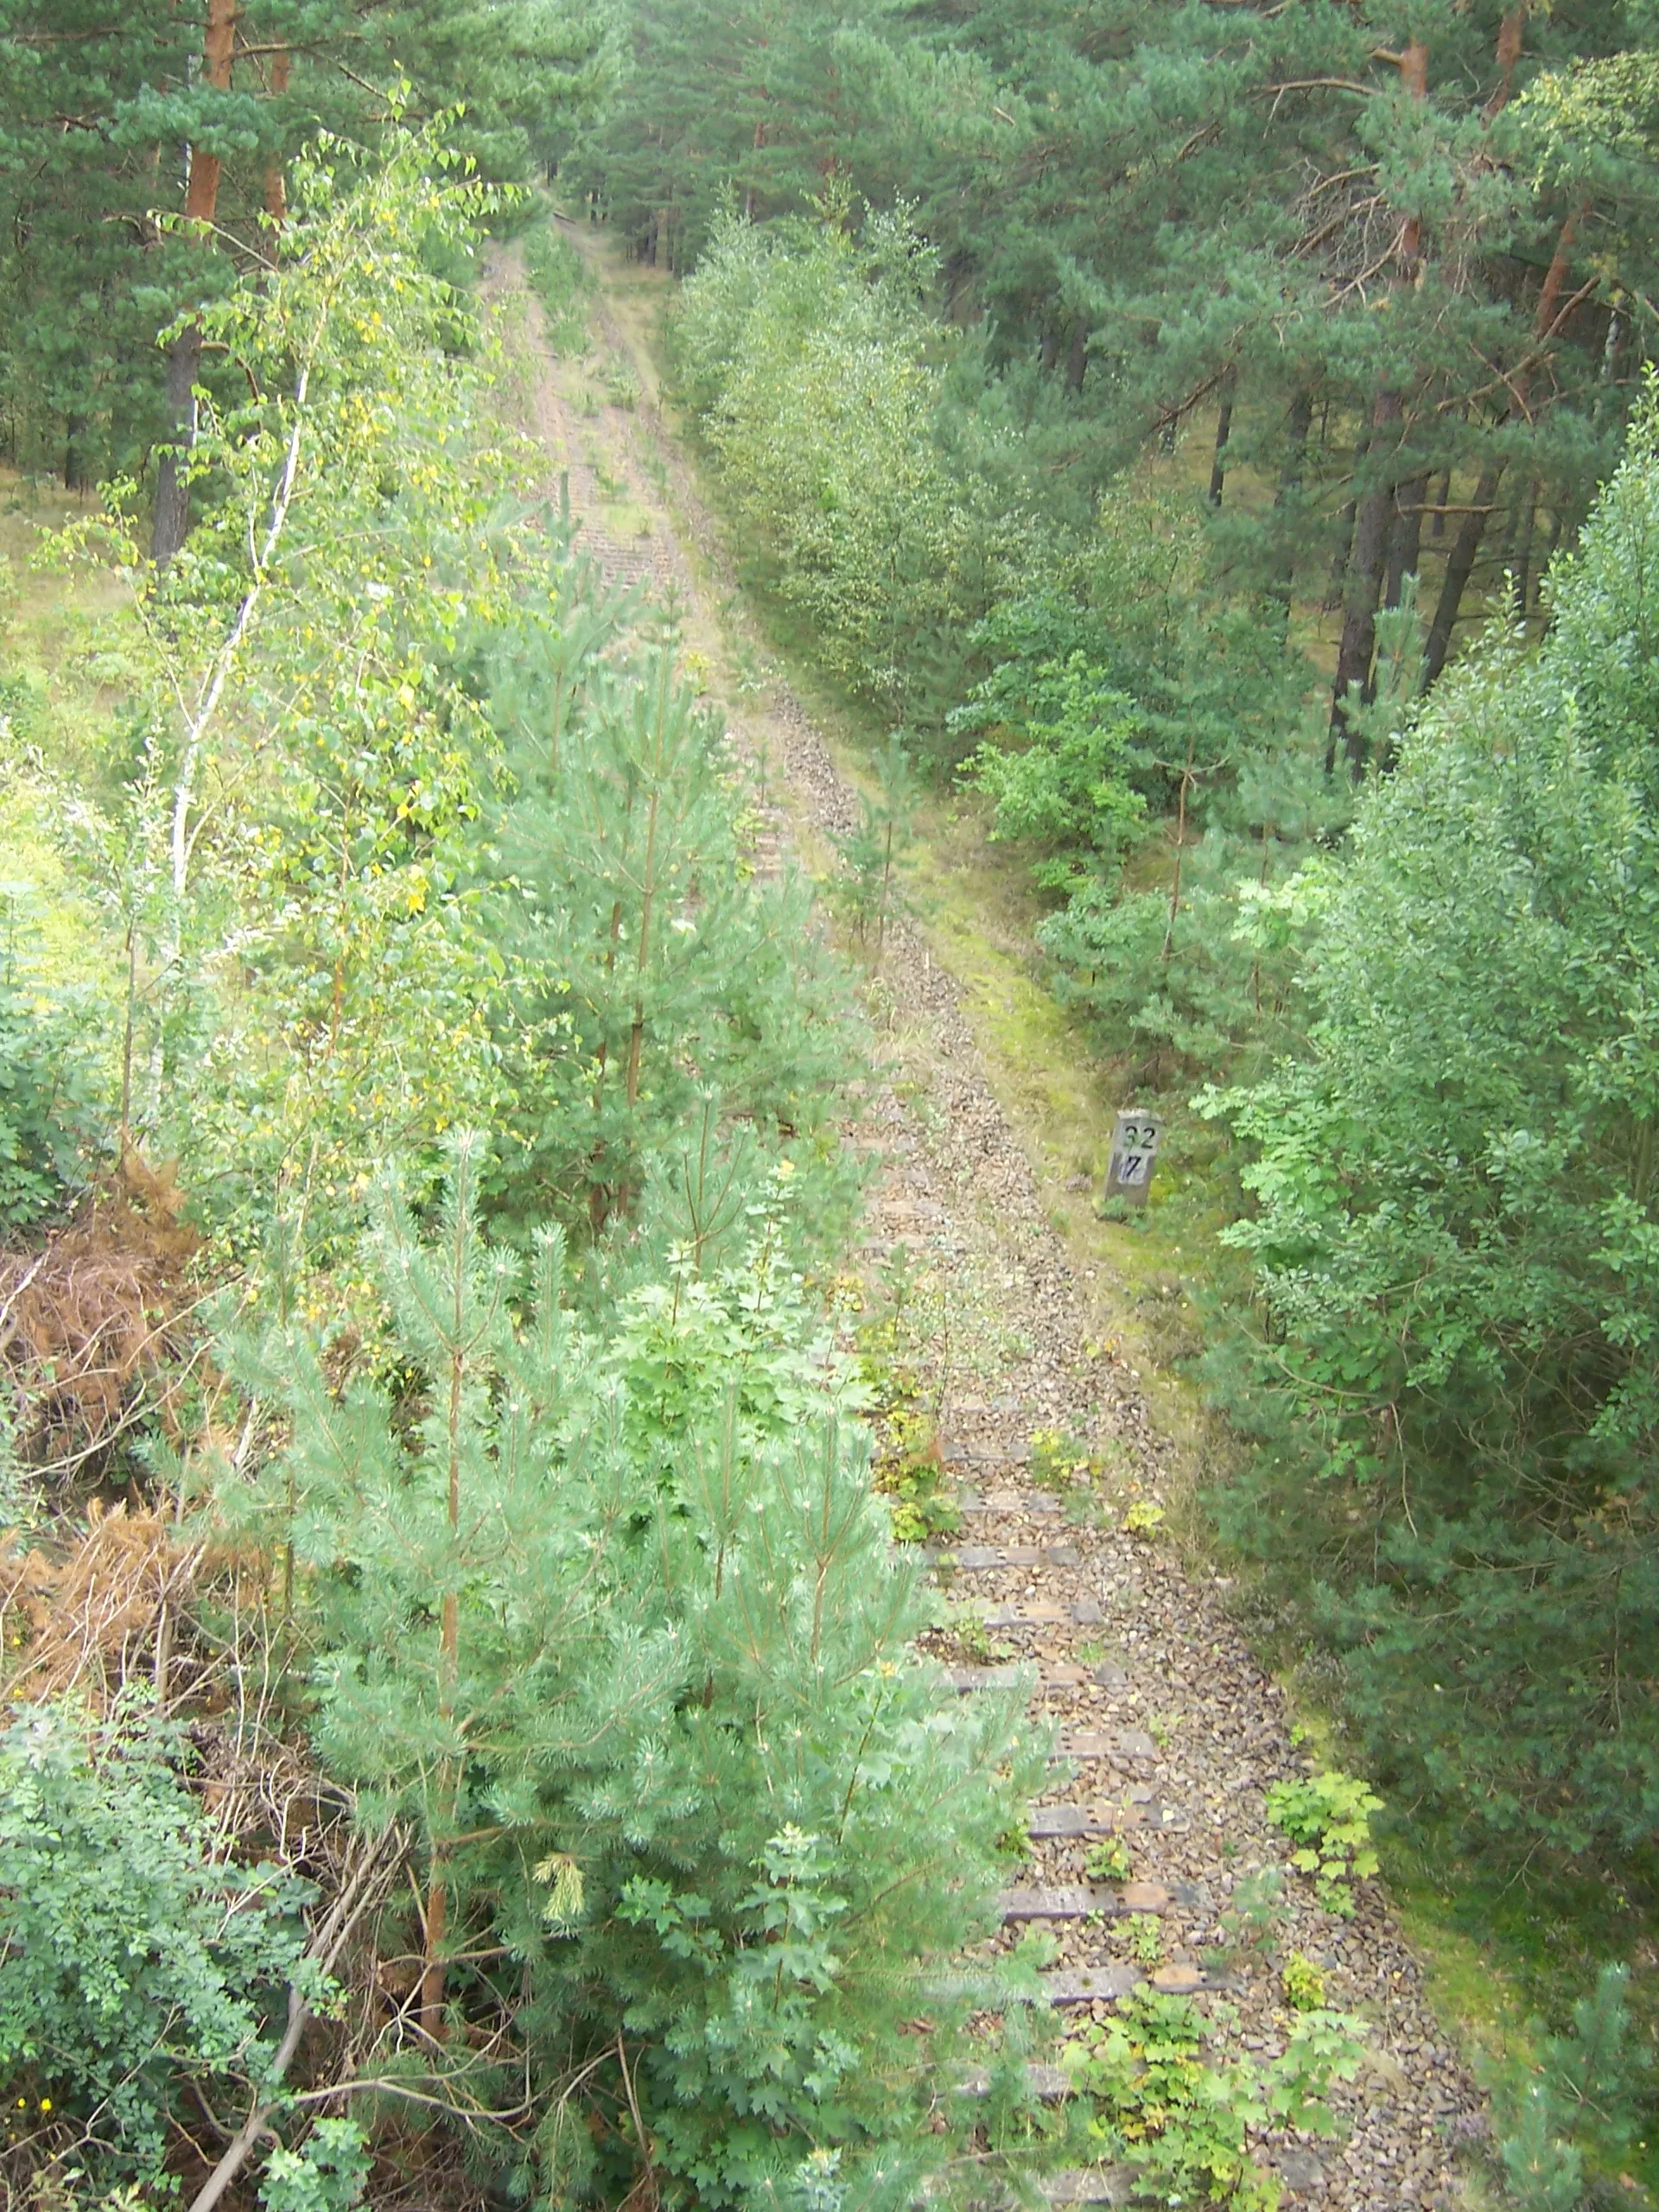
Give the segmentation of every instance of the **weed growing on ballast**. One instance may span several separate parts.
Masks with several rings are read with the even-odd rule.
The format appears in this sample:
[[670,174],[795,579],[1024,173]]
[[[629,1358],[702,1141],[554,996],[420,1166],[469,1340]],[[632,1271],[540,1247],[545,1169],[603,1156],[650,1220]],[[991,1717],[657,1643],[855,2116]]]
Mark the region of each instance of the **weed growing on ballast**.
[[1128,1845],[1122,1837],[1114,1835],[1092,1845],[1088,1851],[1084,1863],[1086,1878],[1094,1882],[1123,1882],[1132,1878],[1133,1861]]
[[1234,1885],[1228,1906],[1220,1916],[1218,1926],[1224,1946],[1217,1962],[1228,1966],[1258,1955],[1272,1957],[1277,1948],[1277,1938],[1287,1910],[1285,1876],[1277,1866],[1268,1866],[1243,1876]]
[[1292,1854],[1291,1865],[1314,1878],[1319,1903],[1339,1917],[1351,1918],[1356,1911],[1351,1881],[1370,1878],[1378,1871],[1378,1857],[1370,1840],[1370,1815],[1382,1808],[1382,1802],[1361,1779],[1328,1768],[1305,1777],[1270,1784],[1267,1793],[1268,1819],[1299,1847]]
[[1089,2128],[1105,2155],[1141,2169],[1137,2193],[1168,2203],[1221,2203],[1244,2212],[1269,2212],[1278,2202],[1278,2182],[1253,2158],[1249,2145],[1250,2131],[1276,2125],[1330,2134],[1337,2124],[1326,2101],[1332,2086],[1355,2079],[1363,2059],[1363,2023],[1330,2011],[1306,2012],[1294,2022],[1284,2053],[1262,2064],[1225,2046],[1238,2021],[1235,2009],[1217,2003],[1207,2016],[1193,2000],[1143,1987],[1133,1991],[1109,2021],[1086,2028],[1066,2045],[1062,2062],[1078,2092],[1094,2101]]
[[1321,1969],[1300,1952],[1293,1952],[1286,1961],[1281,1973],[1281,1985],[1286,2003],[1294,2011],[1300,2013],[1318,2010],[1324,2005],[1325,1996],[1325,1977]]

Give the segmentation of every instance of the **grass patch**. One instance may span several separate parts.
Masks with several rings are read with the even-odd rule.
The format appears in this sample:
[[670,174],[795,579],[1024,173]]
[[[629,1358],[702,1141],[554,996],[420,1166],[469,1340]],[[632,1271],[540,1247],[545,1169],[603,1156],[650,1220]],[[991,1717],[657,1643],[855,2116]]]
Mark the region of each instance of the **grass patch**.
[[77,831],[65,802],[67,789],[96,791],[110,775],[110,718],[120,697],[119,612],[125,592],[118,577],[84,571],[69,575],[37,561],[49,534],[86,512],[88,503],[9,473],[0,474],[0,960],[15,963],[49,997],[89,984],[113,991],[117,963],[107,923],[78,887],[65,842]]
[[594,288],[588,264],[550,216],[524,232],[523,248],[527,279],[543,312],[545,340],[550,351],[559,358],[580,358],[589,345],[588,315]]
[[642,505],[626,499],[601,500],[594,509],[594,518],[613,537],[624,541],[652,537],[653,526],[652,518]]

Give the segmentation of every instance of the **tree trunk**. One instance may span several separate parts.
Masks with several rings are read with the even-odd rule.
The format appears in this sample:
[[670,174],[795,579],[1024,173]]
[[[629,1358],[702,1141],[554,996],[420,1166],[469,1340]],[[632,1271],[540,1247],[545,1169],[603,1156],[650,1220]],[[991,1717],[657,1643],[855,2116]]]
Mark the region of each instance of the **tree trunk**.
[[1224,388],[1218,409],[1213,458],[1207,497],[1211,509],[1218,511],[1222,507],[1225,479],[1225,455],[1230,435],[1234,401],[1235,381],[1230,377]]
[[1430,531],[1431,540],[1437,543],[1444,538],[1446,517],[1445,511],[1450,502],[1452,477],[1452,468],[1449,465],[1442,473],[1435,490]]
[[[1376,615],[1397,512],[1399,480],[1389,465],[1358,505],[1344,599],[1344,615],[1332,692],[1325,772],[1332,772],[1339,738],[1356,778],[1363,767],[1363,740],[1348,723],[1347,702],[1351,687],[1358,685],[1362,698],[1372,696]],[[1402,437],[1403,401],[1401,392],[1384,383],[1377,391],[1371,423],[1370,451],[1375,458],[1385,444],[1396,449],[1389,462],[1394,462]],[[1403,216],[1395,252],[1394,289],[1400,294],[1415,283],[1421,275],[1421,221],[1414,210]],[[1409,38],[1396,57],[1402,86],[1414,103],[1427,103],[1428,48],[1422,40]]]
[[[1349,566],[1358,508],[1357,493],[1346,503],[1339,519],[1338,543],[1333,556],[1322,611],[1333,613],[1342,603],[1344,584]],[[1370,440],[1369,430],[1362,435],[1354,454],[1355,476],[1363,469],[1369,454]]]
[[1473,494],[1471,511],[1464,516],[1448,560],[1440,596],[1425,643],[1422,689],[1426,692],[1440,675],[1448,654],[1452,634],[1464,594],[1476,563],[1488,514],[1495,501],[1502,477],[1503,462],[1489,461],[1483,468]]
[[1527,8],[1523,3],[1509,8],[1502,17],[1497,43],[1497,84],[1484,111],[1489,122],[1507,105],[1511,94],[1515,73],[1522,51]]
[[1541,588],[1550,571],[1564,529],[1564,515],[1559,505],[1552,512],[1550,527],[1542,558],[1535,563],[1529,620],[1535,618],[1541,611]]
[[[1383,476],[1359,501],[1344,600],[1344,613],[1333,688],[1325,766],[1327,774],[1333,772],[1338,741],[1345,747],[1351,771],[1357,778],[1363,767],[1363,741],[1348,722],[1347,702],[1351,684],[1369,689],[1376,636],[1376,618],[1382,582],[1395,501],[1395,486]],[[1373,451],[1389,442],[1389,433],[1399,426],[1403,410],[1400,393],[1386,389],[1378,394],[1373,414],[1370,442]]]
[[1294,519],[1289,512],[1301,491],[1314,401],[1312,391],[1305,386],[1294,394],[1287,414],[1286,449],[1274,503],[1275,537],[1274,575],[1267,597],[1281,609],[1283,630],[1288,631],[1295,563]]
[[87,473],[82,450],[82,442],[86,428],[86,418],[78,413],[67,417],[63,462],[63,480],[66,492],[74,493],[85,488]]
[[1071,335],[1065,379],[1067,390],[1073,393],[1081,392],[1086,372],[1088,331],[1080,318],[1073,326]]
[[1536,479],[1529,480],[1522,496],[1512,575],[1512,603],[1516,619],[1524,621],[1528,611],[1538,487]]
[[1618,380],[1618,357],[1624,329],[1624,322],[1618,302],[1622,296],[1616,293],[1613,304],[1610,310],[1606,333],[1601,357],[1601,376],[1604,382],[1613,383]]
[[[1489,512],[1494,504],[1504,463],[1501,459],[1484,466],[1469,514],[1465,516],[1450,556],[1436,613],[1426,642],[1422,683],[1426,693],[1443,671],[1460,603],[1474,567]],[[1533,327],[1534,344],[1543,343],[1552,334],[1560,295],[1564,286],[1573,239],[1586,203],[1581,203],[1564,220],[1550,264],[1542,280]],[[1511,421],[1526,417],[1530,373],[1523,367],[1512,381],[1508,417]]]
[[1195,733],[1189,723],[1185,759],[1179,790],[1177,829],[1166,934],[1161,953],[1161,964],[1167,968],[1173,954],[1174,935],[1180,912],[1184,855],[1189,796],[1193,785],[1195,758]]
[[200,326],[192,321],[182,328],[170,344],[167,358],[166,395],[175,443],[161,451],[152,532],[151,556],[158,565],[165,566],[181,548],[188,531],[189,497],[186,470],[195,426],[194,389],[201,354]]
[[1427,489],[1427,477],[1420,474],[1401,484],[1397,489],[1389,536],[1388,566],[1383,594],[1383,605],[1390,609],[1400,606],[1406,576],[1416,573],[1420,559],[1422,512]]
[[[182,327],[169,346],[166,386],[175,442],[161,452],[151,551],[157,566],[165,566],[182,546],[188,529],[188,457],[195,429],[194,386],[200,360],[202,339],[200,325],[192,320]],[[211,0],[204,39],[202,78],[213,90],[226,91],[231,87],[238,0]],[[220,171],[219,156],[191,148],[184,213],[187,226],[203,226],[194,234],[200,244],[216,217]]]
[[[287,209],[285,164],[280,153],[275,153],[268,158],[264,178],[264,207],[270,226],[266,256],[274,267],[279,258],[281,234],[286,225]],[[285,48],[272,56],[270,79],[271,98],[281,99],[289,91],[292,56]]]

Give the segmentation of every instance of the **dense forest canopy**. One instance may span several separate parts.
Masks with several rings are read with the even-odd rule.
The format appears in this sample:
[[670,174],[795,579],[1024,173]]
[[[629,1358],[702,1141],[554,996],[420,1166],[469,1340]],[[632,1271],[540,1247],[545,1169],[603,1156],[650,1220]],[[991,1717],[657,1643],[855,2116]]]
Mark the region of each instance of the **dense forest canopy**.
[[[156,334],[200,299],[225,293],[250,264],[280,255],[289,159],[321,131],[373,137],[385,113],[385,88],[406,79],[405,113],[465,108],[459,139],[491,179],[521,180],[559,151],[607,80],[611,48],[602,16],[528,0],[466,8],[447,0],[276,0],[251,10],[222,0],[200,12],[149,0],[113,10],[95,0],[9,0],[0,16],[0,212],[10,247],[4,257],[5,446],[22,467],[56,467],[70,489],[150,467],[188,413],[196,377],[219,383],[189,322],[168,344],[165,372],[158,375]],[[158,551],[173,551],[185,524],[170,477],[157,498]]]
[[[959,1319],[906,1249],[872,1288],[846,1130],[873,1088],[899,1001],[880,971],[911,897],[906,857],[928,823],[963,839],[1102,1109],[1155,1109],[1166,1179],[1119,1249],[1187,1242],[1209,1304],[1207,1483],[1191,1535],[1386,1796],[1401,1850],[1586,1933],[1524,2095],[1495,2072],[1498,2132],[1484,2182],[1529,2212],[1637,2191],[1651,2090],[1630,2054],[1625,1967],[1659,1891],[1659,4],[1655,0],[0,0],[0,2085],[8,2201],[91,2212],[389,2206],[793,2207],[802,2212],[1012,2202],[1081,2161],[1088,2184],[1170,2203],[1277,2202],[1261,2152],[1335,2126],[1374,2024],[1328,2005],[1378,1800],[1335,1766],[1271,1784],[1278,1866],[1237,1868],[1218,1844],[1213,1942],[1036,2063],[1056,1942],[1000,1900],[1057,1785],[972,1605],[945,1605],[921,1539],[958,1521],[923,1341]],[[687,640],[689,566],[637,588],[646,470],[696,525],[672,419],[645,404],[596,283],[648,297],[658,362],[734,554],[698,547],[782,658],[809,671],[862,762],[828,832],[828,897],[774,850],[773,766],[715,706],[707,607]],[[1149,1967],[1166,1955],[1101,1825],[1058,1916]],[[1105,1525],[1107,1453],[1034,1427],[1014,1459]],[[1280,1959],[1287,1868],[1330,1940]],[[1270,1988],[1269,2034],[1242,2031],[1227,1986]],[[1136,1494],[1135,1576],[1165,1510]],[[746,645],[729,693],[770,680]]]
[[[1283,597],[1343,594],[1333,715],[1345,730],[1345,689],[1374,686],[1376,614],[1421,576],[1428,677],[1442,665],[1472,577],[1510,573],[1517,607],[1530,612],[1550,552],[1575,532],[1616,454],[1652,334],[1655,226],[1650,14],[1642,6],[1141,5],[766,10],[642,6],[632,19],[633,72],[575,168],[647,254],[692,267],[726,207],[762,220],[804,209],[836,178],[876,208],[903,207],[939,255],[937,298],[947,321],[973,334],[963,398],[990,425],[1020,429],[1019,474],[1040,509],[1084,510],[1147,444],[1199,423],[1212,442],[1217,561]],[[1244,472],[1256,495],[1226,500],[1227,475]]]

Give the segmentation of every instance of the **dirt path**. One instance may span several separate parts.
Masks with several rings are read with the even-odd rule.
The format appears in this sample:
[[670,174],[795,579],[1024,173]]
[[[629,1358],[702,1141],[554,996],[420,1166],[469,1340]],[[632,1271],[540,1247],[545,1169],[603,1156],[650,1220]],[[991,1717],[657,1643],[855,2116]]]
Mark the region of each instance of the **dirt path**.
[[[918,930],[892,930],[868,995],[880,1034],[881,1073],[846,1136],[877,1156],[862,1263],[902,1284],[909,1357],[938,1413],[944,1459],[963,1507],[963,1528],[939,1573],[954,1611],[933,1641],[966,1694],[1016,1660],[1039,1670],[1034,1710],[1052,1721],[1071,1762],[1031,1815],[1031,1864],[1009,1898],[1008,1941],[1035,1920],[1058,1945],[1049,1991],[1068,2024],[1109,2016],[1112,1997],[1143,1975],[1170,1991],[1222,1986],[1238,2018],[1229,2044],[1261,2060],[1282,2050],[1290,2026],[1279,1970],[1293,1951],[1320,1969],[1326,2003],[1371,2024],[1365,2071],[1336,2098],[1344,2133],[1333,2140],[1278,2134],[1262,2147],[1295,2204],[1436,2208],[1463,2201],[1458,2154],[1485,2133],[1480,2101],[1423,1999],[1421,1975],[1374,1883],[1359,1884],[1351,1920],[1322,1910],[1264,1813],[1268,1784],[1305,1772],[1274,1684],[1256,1665],[1225,1611],[1225,1585],[1194,1579],[1159,1535],[1125,1529],[1135,1506],[1158,1507],[1161,1458],[1135,1373],[1099,1332],[1065,1247],[1045,1218],[1027,1159],[992,1094],[953,986]],[[559,361],[531,337],[531,421],[549,452],[551,485],[566,480],[581,546],[619,581],[643,581],[675,603],[693,664],[727,709],[734,745],[756,763],[772,808],[757,861],[775,867],[786,846],[822,868],[830,836],[853,824],[857,801],[747,620],[720,530],[702,501],[689,459],[663,419],[649,344],[661,294],[644,276],[622,278],[575,225],[566,228],[599,276],[595,358]],[[1219,1921],[1240,1878],[1272,1866],[1282,1869],[1286,1911],[1267,1943],[1218,1963]],[[1096,1481],[1068,1497],[1034,1480],[1031,1439],[1046,1431],[1077,1440],[1095,1461]],[[1126,1847],[1129,1883],[1090,1883],[1084,1865],[1091,1848],[1114,1836]],[[1121,2176],[1069,2176],[1072,2199],[1122,2196]],[[639,396],[631,407],[607,399],[620,364]],[[518,281],[510,257],[495,280],[499,296]]]

